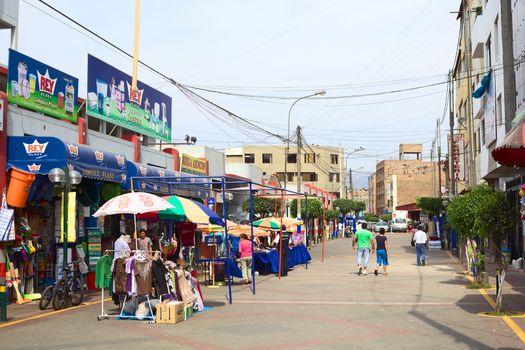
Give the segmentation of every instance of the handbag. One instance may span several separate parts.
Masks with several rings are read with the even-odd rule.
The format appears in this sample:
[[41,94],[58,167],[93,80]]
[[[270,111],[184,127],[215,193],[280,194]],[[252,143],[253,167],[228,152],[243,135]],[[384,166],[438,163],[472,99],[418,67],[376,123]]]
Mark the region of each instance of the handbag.
[[415,247],[415,242],[412,238],[411,242],[411,246],[414,247]]

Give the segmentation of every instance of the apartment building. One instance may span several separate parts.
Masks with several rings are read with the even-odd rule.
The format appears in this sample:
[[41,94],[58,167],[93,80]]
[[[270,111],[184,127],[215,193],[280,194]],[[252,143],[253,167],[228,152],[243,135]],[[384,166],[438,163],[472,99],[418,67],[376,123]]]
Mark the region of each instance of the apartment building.
[[345,170],[343,155],[343,149],[338,147],[320,146],[313,145],[306,150],[300,153],[299,159],[295,148],[289,151],[285,177],[285,162],[286,146],[254,146],[234,147],[226,149],[226,164],[244,163],[256,166],[263,170],[263,175],[268,175],[275,174],[283,186],[286,185],[286,188],[293,191],[297,191],[297,179],[298,173],[297,169],[298,159],[301,163],[301,186],[300,193],[305,191],[305,185],[312,185],[319,189],[331,193],[344,194],[345,190],[344,178]]

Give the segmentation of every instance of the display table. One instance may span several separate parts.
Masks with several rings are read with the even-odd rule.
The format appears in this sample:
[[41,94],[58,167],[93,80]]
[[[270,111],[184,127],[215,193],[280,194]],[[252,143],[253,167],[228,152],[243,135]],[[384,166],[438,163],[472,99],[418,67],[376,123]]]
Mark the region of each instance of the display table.
[[[205,274],[205,284],[211,280],[211,275],[215,270],[215,266],[220,265],[224,265],[224,275],[227,271],[226,262],[228,262],[229,272],[231,276],[235,277],[242,278],[242,273],[237,264],[235,259],[227,259],[222,257],[220,258],[211,259],[209,258],[203,259],[199,259],[194,262],[197,264],[204,264],[206,273]],[[212,264],[216,265],[212,268]]]
[[[278,273],[279,267],[279,253],[277,249],[274,249],[268,252],[254,252],[254,267],[256,271],[262,274]],[[304,264],[310,261],[311,257],[307,249],[304,245],[299,245],[291,248],[290,249],[288,260],[288,268],[291,268],[297,265]]]

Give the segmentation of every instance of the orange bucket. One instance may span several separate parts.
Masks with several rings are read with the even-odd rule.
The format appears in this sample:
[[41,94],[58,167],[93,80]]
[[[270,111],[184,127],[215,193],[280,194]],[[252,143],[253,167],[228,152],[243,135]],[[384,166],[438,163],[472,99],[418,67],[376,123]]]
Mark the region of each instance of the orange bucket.
[[24,207],[30,190],[33,182],[36,176],[35,174],[29,173],[13,168],[11,171],[11,176],[9,184],[7,191],[7,204],[14,207]]

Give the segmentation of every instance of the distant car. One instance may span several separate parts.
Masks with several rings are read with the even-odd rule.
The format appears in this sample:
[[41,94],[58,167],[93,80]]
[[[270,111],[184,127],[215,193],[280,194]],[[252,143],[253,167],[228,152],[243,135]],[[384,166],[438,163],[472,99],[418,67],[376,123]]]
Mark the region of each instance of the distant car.
[[378,221],[374,226],[374,230],[375,232],[379,232],[381,228],[384,228],[385,231],[388,232],[390,231],[390,227],[388,223],[383,221]]

